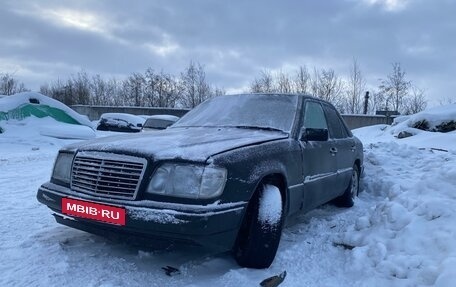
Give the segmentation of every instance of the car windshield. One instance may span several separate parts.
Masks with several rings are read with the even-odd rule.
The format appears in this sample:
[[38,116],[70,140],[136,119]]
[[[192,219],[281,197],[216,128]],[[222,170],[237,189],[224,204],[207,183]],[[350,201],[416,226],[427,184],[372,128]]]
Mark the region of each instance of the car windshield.
[[189,112],[171,127],[227,127],[250,128],[277,130],[287,132],[291,131],[297,107],[298,97],[294,95],[278,95],[270,94],[266,95],[258,94],[253,95],[228,95],[216,97],[201,104]]
[[174,123],[174,121],[159,119],[149,118],[151,119],[147,119],[143,126],[144,128],[155,129],[165,129],[169,126]]

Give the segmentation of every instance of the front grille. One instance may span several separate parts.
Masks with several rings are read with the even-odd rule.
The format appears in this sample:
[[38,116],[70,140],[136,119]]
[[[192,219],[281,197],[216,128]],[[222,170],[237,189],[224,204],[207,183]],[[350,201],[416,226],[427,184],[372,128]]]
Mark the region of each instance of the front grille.
[[73,162],[72,172],[71,187],[74,191],[109,198],[135,199],[143,176],[146,164],[146,160],[143,158],[106,153],[96,152],[79,152],[76,156]]

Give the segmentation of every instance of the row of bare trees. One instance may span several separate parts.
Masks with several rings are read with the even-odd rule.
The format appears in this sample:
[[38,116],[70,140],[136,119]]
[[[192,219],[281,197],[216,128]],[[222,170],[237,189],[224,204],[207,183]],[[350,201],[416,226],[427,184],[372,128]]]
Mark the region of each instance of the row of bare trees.
[[[322,69],[314,68],[310,72],[306,66],[302,66],[292,73],[285,73],[281,71],[275,73],[267,70],[262,71],[259,76],[251,82],[249,91],[258,93],[263,92],[271,93],[275,92],[282,93],[303,93],[312,95],[332,103],[343,113],[358,114],[363,112],[364,100],[366,89],[366,81],[362,73],[359,64],[354,58],[349,71],[348,78],[339,77],[333,69]],[[423,90],[412,85],[411,81],[407,80],[405,76],[406,74],[399,63],[392,63],[393,71],[384,79],[380,79],[378,89],[371,92],[371,98],[368,103],[369,113],[373,113],[377,110],[381,110],[398,111],[404,114],[409,114],[418,112],[425,109],[427,102]]]
[[[59,80],[41,86],[40,92],[58,100],[68,105],[83,104],[117,106],[133,106],[172,107],[192,108],[208,98],[225,94],[224,90],[213,86],[208,83],[203,65],[192,62],[177,76],[162,71],[158,72],[150,68],[143,73],[134,73],[122,80],[113,79],[106,79],[99,75],[90,76],[84,71],[78,73],[65,80]],[[363,112],[364,98],[367,87],[365,78],[356,59],[354,58],[349,70],[348,77],[339,76],[333,69],[325,69],[313,68],[310,72],[306,66],[300,66],[296,71],[289,73],[264,70],[255,78],[251,81],[248,91],[259,93],[302,93],[309,94],[333,103],[343,113],[358,114]],[[368,104],[368,113],[374,113],[378,110],[398,111],[403,114],[415,113],[425,109],[427,103],[424,90],[417,88],[406,77],[406,73],[399,63],[392,63],[392,72],[383,79],[379,79],[379,87],[370,92],[370,98]],[[19,83],[11,74],[0,74],[0,94],[8,95],[27,90],[23,83]]]
[[40,92],[58,100],[68,105],[80,104],[122,106],[178,107],[192,108],[211,97],[224,94],[224,90],[211,86],[207,81],[203,65],[197,63],[191,62],[187,68],[177,76],[165,73],[163,71],[157,72],[149,67],[144,73],[133,73],[125,79],[120,81],[114,78],[106,80],[100,75],[89,76],[86,72],[80,72],[65,81],[58,80],[50,84],[41,85]]

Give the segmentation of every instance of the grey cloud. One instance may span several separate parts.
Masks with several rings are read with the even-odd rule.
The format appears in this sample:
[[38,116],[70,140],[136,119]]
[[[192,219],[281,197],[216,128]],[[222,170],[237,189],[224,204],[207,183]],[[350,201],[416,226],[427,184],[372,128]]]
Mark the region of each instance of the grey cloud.
[[[229,89],[244,87],[262,68],[279,69],[287,66],[312,65],[323,65],[327,68],[335,68],[338,73],[347,73],[352,57],[356,57],[366,75],[370,85],[376,86],[378,76],[386,76],[390,71],[392,62],[401,62],[411,80],[428,85],[428,94],[433,97],[439,97],[445,87],[455,89],[454,84],[440,79],[450,79],[456,68],[452,63],[456,55],[454,35],[456,24],[452,14],[456,9],[455,1],[442,1],[409,0],[404,8],[397,11],[388,11],[381,4],[369,5],[365,0],[293,1],[40,1],[40,7],[48,9],[56,8],[89,12],[104,19],[103,28],[108,29],[106,33],[87,31],[57,24],[32,13],[18,14],[13,11],[36,9],[36,5],[26,1],[9,1],[0,12],[0,38],[9,40],[0,45],[0,59],[7,59],[38,73],[40,65],[32,65],[28,63],[45,63],[48,68],[54,63],[70,67],[67,73],[73,73],[75,66],[90,72],[108,75],[124,75],[150,67],[172,73],[179,73],[192,59],[205,65],[209,79],[219,86]],[[62,77],[63,68],[57,68],[53,78]]]

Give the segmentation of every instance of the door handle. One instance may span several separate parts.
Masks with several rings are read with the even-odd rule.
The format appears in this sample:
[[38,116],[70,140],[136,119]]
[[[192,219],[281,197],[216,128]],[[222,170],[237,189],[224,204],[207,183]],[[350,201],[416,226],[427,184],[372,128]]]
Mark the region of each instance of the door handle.
[[351,150],[352,152],[356,151],[356,147],[354,144],[352,147],[351,145]]
[[337,148],[333,147],[330,148],[330,152],[333,156],[334,155],[338,152]]

